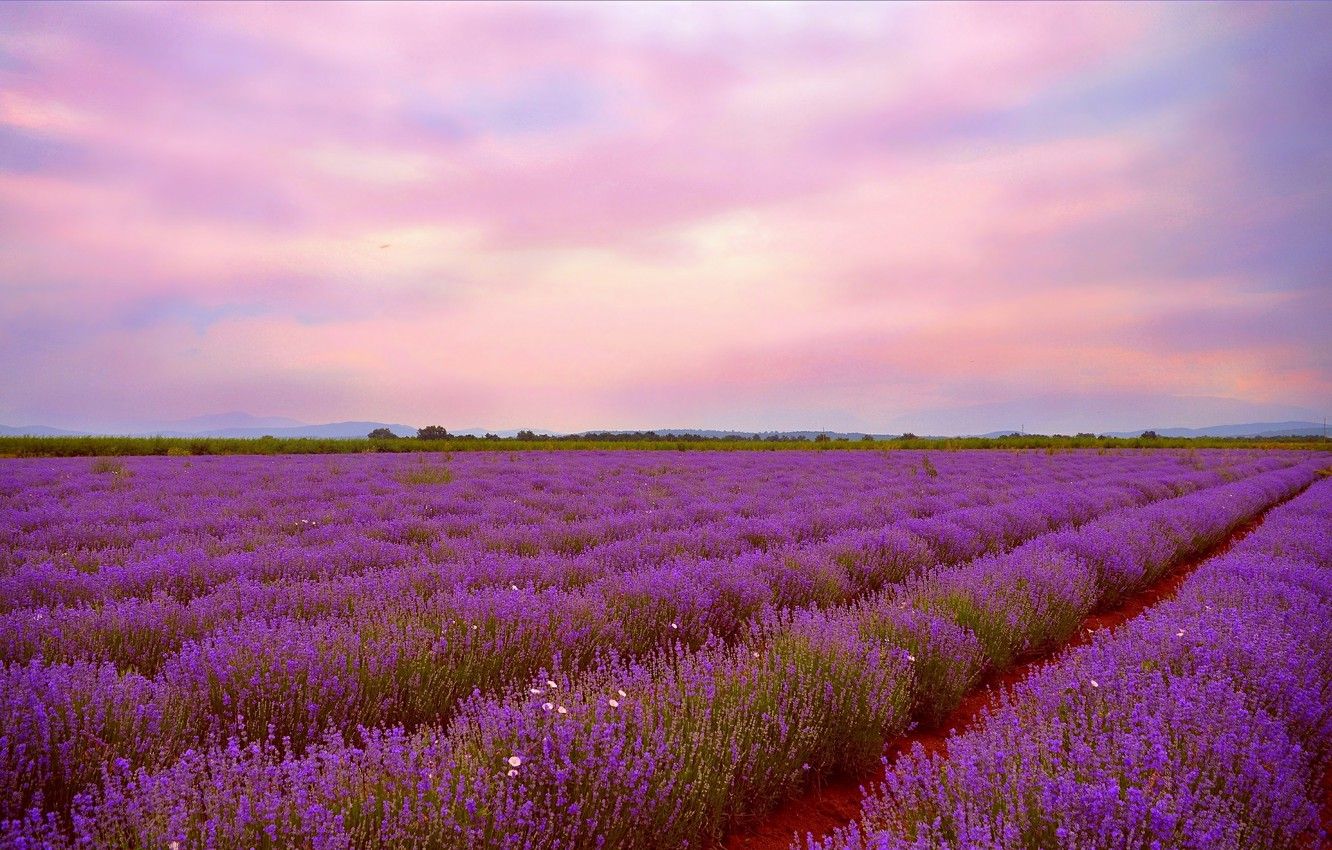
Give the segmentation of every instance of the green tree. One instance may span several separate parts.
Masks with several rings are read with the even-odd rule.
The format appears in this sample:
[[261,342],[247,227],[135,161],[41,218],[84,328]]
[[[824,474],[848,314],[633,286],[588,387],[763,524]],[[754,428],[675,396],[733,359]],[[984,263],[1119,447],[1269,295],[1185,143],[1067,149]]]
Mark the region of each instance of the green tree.
[[433,425],[429,425],[417,430],[417,438],[423,440],[441,440],[446,439],[450,436],[447,430],[443,426]]
[[370,439],[398,439],[398,436],[389,429],[384,427],[373,429],[367,436]]

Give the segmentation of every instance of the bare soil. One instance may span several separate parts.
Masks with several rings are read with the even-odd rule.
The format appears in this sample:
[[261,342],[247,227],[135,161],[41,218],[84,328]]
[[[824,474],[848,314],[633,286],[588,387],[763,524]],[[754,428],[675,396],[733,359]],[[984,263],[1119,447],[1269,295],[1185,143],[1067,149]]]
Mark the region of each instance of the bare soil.
[[1322,850],[1332,850],[1332,765],[1324,773],[1322,777],[1322,799],[1321,826],[1323,837],[1319,845]]

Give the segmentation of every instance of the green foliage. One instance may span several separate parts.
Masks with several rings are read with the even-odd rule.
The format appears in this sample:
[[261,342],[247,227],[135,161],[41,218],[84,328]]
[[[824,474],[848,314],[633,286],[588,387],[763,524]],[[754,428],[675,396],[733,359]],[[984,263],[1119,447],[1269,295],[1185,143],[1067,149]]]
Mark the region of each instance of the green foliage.
[[454,479],[453,471],[446,466],[440,466],[422,464],[399,473],[394,477],[403,484],[448,484]]
[[542,450],[779,451],[879,451],[920,450],[950,451],[984,449],[1123,449],[1257,448],[1332,451],[1332,440],[1317,436],[1274,438],[1142,438],[1021,436],[998,438],[920,438],[908,435],[889,441],[857,441],[831,440],[823,443],[774,435],[757,439],[716,438],[685,435],[666,437],[649,432],[629,435],[602,434],[541,437],[527,430],[514,439],[487,439],[456,435],[440,440],[341,438],[202,438],[79,436],[0,436],[0,457],[114,457],[119,456],[333,454],[373,452],[504,451]]
[[96,457],[91,464],[91,472],[97,474],[101,474],[122,475],[127,474],[128,471],[124,464],[116,460],[105,457]]
[[950,616],[960,625],[976,636],[992,668],[1003,669],[1011,665],[1017,653],[1014,630],[1004,611],[984,608],[973,599],[959,593],[950,593],[916,603],[925,610],[934,610]]
[[915,675],[911,711],[927,727],[937,726],[959,705],[980,679],[983,671],[983,658],[978,655],[958,655],[954,646],[946,644],[938,646],[927,619],[913,621],[892,616],[883,610],[868,606],[858,620],[859,633],[866,640],[882,645],[906,650],[912,659],[912,669]]
[[448,439],[450,436],[447,430],[443,426],[435,425],[429,425],[417,430],[417,439],[435,441]]
[[368,435],[368,439],[375,440],[394,440],[399,439],[398,435],[393,432],[388,428],[384,427],[373,429]]

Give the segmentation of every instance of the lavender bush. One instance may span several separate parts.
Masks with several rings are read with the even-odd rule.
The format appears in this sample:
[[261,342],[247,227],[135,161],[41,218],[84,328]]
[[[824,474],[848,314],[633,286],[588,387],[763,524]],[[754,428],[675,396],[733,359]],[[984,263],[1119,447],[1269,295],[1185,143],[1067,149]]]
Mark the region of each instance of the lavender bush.
[[[1167,570],[1313,478],[1311,461],[1295,453],[960,454],[934,457],[935,476],[909,474],[911,458],[867,455],[809,461],[808,455],[688,456],[664,466],[659,455],[468,456],[450,461],[380,458],[220,459],[203,474],[175,458],[127,462],[127,473],[106,485],[100,473],[81,473],[71,462],[17,465],[25,484],[6,489],[4,521],[20,531],[4,556],[4,583],[16,593],[0,623],[0,651],[15,682],[27,680],[23,710],[69,703],[80,686],[107,709],[39,730],[7,722],[1,776],[7,841],[101,846],[674,847],[710,836],[773,806],[810,779],[872,764],[885,740],[914,720],[936,720],[961,698],[985,669],[1064,639],[1087,611]],[[1116,571],[1103,567],[1117,534],[1144,541]],[[96,476],[101,501],[81,499],[79,475]],[[106,750],[78,746],[84,735],[111,729]],[[448,463],[452,476],[427,475],[411,465]],[[67,671],[100,668],[94,687]],[[93,520],[73,528],[74,504]]]
[[947,757],[927,757],[920,751],[893,767],[865,807],[863,820],[823,842],[807,844],[820,850],[959,848],[1292,848],[1312,846],[1318,835],[1319,781],[1332,756],[1332,483],[1325,480],[1277,511],[1233,552],[1210,561],[1186,581],[1179,594],[1109,636],[1104,634],[1020,684],[978,728],[950,739]]

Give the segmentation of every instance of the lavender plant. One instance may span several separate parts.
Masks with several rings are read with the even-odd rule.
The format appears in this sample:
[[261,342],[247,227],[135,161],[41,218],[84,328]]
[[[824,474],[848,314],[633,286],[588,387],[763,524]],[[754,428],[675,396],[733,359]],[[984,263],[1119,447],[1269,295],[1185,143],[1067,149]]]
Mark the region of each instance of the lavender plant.
[[[1025,457],[1021,466],[963,453],[933,459],[937,476],[908,476],[899,460],[868,455],[811,463],[806,456],[692,456],[664,469],[657,458],[628,455],[453,459],[450,482],[404,482],[402,459],[277,462],[216,463],[208,475],[153,458],[128,481],[156,496],[134,502],[104,488],[111,512],[87,529],[69,528],[80,492],[39,464],[19,470],[34,483],[10,490],[3,518],[25,532],[5,556],[6,584],[22,597],[0,621],[6,675],[51,678],[27,689],[29,706],[70,700],[62,665],[116,662],[98,677],[96,704],[173,719],[168,733],[118,731],[104,751],[74,746],[90,721],[9,735],[15,773],[2,775],[9,839],[108,846],[586,846],[671,847],[716,834],[769,808],[813,777],[860,769],[911,720],[937,720],[985,669],[1056,642],[1117,587],[1081,533],[1113,542],[1114,533],[1149,540],[1124,571],[1135,587],[1310,481],[1313,467],[1303,456],[1208,452],[1187,461],[1168,453]],[[814,511],[784,496],[795,489],[824,499]],[[17,779],[25,764],[44,764],[41,782]],[[172,519],[170,493],[192,506]],[[73,571],[52,560],[74,546]],[[33,495],[62,493],[53,505]]]
[[1310,846],[1318,835],[1319,779],[1332,760],[1332,571],[1332,482],[1326,480],[1279,509],[1233,552],[1212,560],[1186,581],[1179,594],[1111,635],[1104,634],[1020,684],[978,728],[950,739],[946,758],[918,752],[893,766],[865,807],[861,821],[810,848],[821,850],[976,847],[981,848],[1293,848]]

